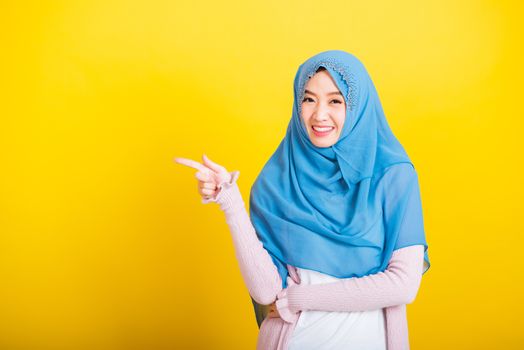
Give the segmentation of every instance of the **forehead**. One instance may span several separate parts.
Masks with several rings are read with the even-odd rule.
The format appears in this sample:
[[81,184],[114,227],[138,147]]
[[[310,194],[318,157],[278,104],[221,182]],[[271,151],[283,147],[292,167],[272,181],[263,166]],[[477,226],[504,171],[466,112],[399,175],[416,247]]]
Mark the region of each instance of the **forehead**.
[[310,91],[314,86],[329,89],[329,91],[338,91],[340,94],[340,91],[335,81],[329,72],[325,70],[316,73],[306,82],[305,89],[305,93],[307,93],[308,87]]

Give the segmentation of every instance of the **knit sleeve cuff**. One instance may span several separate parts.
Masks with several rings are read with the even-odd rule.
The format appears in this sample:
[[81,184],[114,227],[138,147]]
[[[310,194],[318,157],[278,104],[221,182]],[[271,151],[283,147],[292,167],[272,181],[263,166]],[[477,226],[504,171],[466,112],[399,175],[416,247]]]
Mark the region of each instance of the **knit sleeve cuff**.
[[320,285],[310,284],[300,284],[292,286],[291,288],[288,287],[287,293],[288,307],[292,310],[305,311],[310,310],[311,298],[312,293],[314,293],[314,288]]
[[291,308],[290,307],[289,300],[287,296],[287,288],[282,290],[278,293],[276,302],[276,306],[281,318],[286,322],[290,323],[294,323],[298,319],[300,312]]
[[206,199],[202,199],[202,204],[207,204],[213,202],[218,203],[223,211],[234,211],[240,209],[244,207],[244,203],[236,182],[240,174],[240,170],[230,172],[231,176],[231,180],[228,182],[223,182],[217,185],[218,191],[216,195],[212,197]]

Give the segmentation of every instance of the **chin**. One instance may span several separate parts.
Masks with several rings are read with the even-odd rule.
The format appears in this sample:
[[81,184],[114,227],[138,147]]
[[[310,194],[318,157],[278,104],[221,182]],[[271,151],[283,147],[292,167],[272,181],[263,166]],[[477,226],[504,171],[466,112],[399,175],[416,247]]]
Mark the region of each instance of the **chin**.
[[333,142],[311,142],[316,146],[322,148],[327,148],[333,145],[335,143]]

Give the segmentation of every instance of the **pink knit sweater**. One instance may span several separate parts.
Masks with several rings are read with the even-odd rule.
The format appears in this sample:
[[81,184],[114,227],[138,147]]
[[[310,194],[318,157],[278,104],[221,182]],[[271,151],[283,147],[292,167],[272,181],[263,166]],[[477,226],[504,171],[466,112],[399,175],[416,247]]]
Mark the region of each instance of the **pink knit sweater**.
[[300,285],[300,278],[294,266],[287,265],[289,273],[287,288],[283,289],[281,278],[270,256],[258,238],[247,211],[236,181],[241,172],[233,170],[231,181],[220,184],[218,193],[214,198],[202,199],[202,203],[217,202],[225,214],[226,220],[232,235],[236,255],[244,281],[251,296],[257,302],[262,305],[268,305],[275,302],[281,318],[266,318],[261,324],[257,342],[257,350],[286,350],[289,340],[302,310],[313,310],[346,312],[374,310],[384,308],[385,312],[387,345],[387,350],[409,350],[408,328],[406,310],[406,304],[413,302],[418,291],[422,279],[424,245],[414,245],[395,250],[385,271],[359,278],[355,277],[329,283],[309,285]]

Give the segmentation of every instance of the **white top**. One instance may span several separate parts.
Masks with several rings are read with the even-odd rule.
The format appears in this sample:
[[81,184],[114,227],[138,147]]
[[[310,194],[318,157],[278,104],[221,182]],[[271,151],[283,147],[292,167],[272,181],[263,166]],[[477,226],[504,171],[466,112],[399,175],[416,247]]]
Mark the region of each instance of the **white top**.
[[[290,338],[288,350],[317,350],[321,349],[338,350],[386,350],[386,335],[384,309],[370,311],[354,312],[331,312],[311,310],[302,311],[300,315],[293,333]],[[333,282],[341,279],[312,270],[304,269],[296,267],[302,284],[316,284]]]

